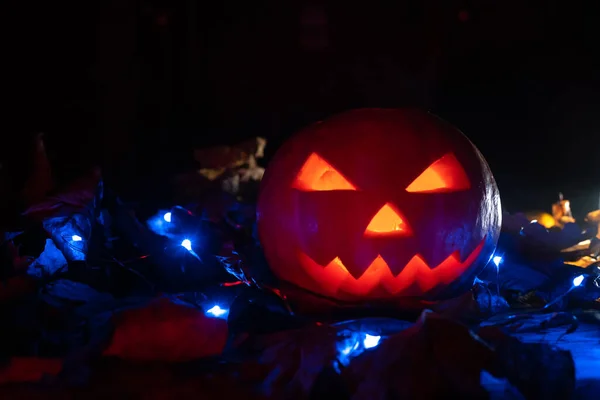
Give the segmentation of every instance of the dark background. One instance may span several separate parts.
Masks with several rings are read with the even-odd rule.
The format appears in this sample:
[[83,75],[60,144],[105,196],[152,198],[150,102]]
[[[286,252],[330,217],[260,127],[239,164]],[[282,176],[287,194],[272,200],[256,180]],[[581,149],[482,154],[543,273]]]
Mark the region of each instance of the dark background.
[[600,120],[598,38],[598,7],[591,1],[448,0],[347,2],[343,1],[191,1],[108,0],[104,1],[33,2],[15,1],[6,3],[3,64],[10,67],[4,74],[5,115],[2,130],[2,157],[17,159],[34,131],[47,131],[48,147],[58,172],[67,180],[97,161],[103,164],[107,178],[115,188],[131,188],[193,166],[191,147],[236,141],[258,135],[267,136],[269,153],[294,131],[315,120],[351,107],[420,106],[430,109],[462,129],[486,156],[498,181],[506,209],[548,209],[560,190],[572,201],[575,214],[597,208],[600,191]]

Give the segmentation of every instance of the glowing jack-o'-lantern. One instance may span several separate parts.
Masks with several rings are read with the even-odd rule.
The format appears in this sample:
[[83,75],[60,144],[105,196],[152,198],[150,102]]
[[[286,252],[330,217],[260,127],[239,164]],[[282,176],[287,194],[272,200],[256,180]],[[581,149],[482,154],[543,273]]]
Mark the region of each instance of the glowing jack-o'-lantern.
[[500,229],[501,213],[498,189],[486,162],[474,145],[460,132],[431,114],[415,110],[362,109],[345,113],[306,128],[282,146],[268,167],[262,183],[258,205],[258,233],[268,262],[274,274],[284,281],[318,294],[344,301],[383,300],[409,296],[424,299],[439,299],[457,295],[471,287],[475,276],[493,255]]

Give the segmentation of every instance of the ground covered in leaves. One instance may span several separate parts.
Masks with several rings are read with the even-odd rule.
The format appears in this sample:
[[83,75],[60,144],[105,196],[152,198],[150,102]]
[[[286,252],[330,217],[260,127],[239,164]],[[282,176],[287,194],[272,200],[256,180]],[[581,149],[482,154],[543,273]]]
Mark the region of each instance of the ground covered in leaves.
[[[252,157],[251,162],[212,166],[201,174],[207,181],[215,170],[223,178],[217,194],[190,205],[145,213],[106,192],[98,175],[28,209],[23,229],[4,232],[3,247],[6,261],[0,291],[0,398],[118,398],[141,399],[206,398],[346,399],[438,398],[442,397],[535,399],[596,398],[600,385],[600,318],[595,300],[600,296],[598,261],[591,251],[598,239],[568,255],[560,251],[596,234],[571,225],[552,232],[519,216],[506,216],[496,261],[487,268],[471,291],[458,298],[420,308],[345,307],[300,291],[292,302],[290,292],[270,276],[254,236],[254,210],[252,202],[240,201],[239,192],[245,183],[259,181],[261,173]],[[202,240],[202,248],[194,247],[189,238]],[[590,262],[576,264],[587,256]]]

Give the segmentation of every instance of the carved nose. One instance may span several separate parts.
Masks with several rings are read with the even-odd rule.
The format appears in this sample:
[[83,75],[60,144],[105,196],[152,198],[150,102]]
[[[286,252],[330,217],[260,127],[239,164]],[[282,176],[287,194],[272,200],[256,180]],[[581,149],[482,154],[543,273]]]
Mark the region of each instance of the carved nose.
[[373,216],[365,231],[365,236],[405,236],[411,234],[411,230],[406,221],[398,210],[394,208],[391,204],[387,203]]

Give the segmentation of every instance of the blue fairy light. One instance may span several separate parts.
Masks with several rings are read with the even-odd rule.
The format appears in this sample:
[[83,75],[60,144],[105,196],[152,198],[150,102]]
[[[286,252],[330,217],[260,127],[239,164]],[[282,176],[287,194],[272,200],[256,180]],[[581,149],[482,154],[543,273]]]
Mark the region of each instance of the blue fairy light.
[[186,250],[191,251],[192,251],[192,244],[190,240],[189,239],[185,239],[181,242],[181,246],[185,248]]
[[564,293],[556,298],[555,299],[544,306],[545,309],[550,307],[557,303],[570,293],[572,291],[577,288],[581,286],[585,279],[585,275],[579,275],[573,279],[572,284],[568,290]]
[[364,339],[363,340],[363,347],[366,349],[374,348],[374,347],[378,346],[379,342],[380,342],[381,336],[378,336],[366,334]]
[[498,268],[501,263],[502,263],[503,259],[501,256],[494,256],[492,259],[493,262]]
[[359,355],[365,351],[377,347],[381,341],[381,336],[367,334],[363,332],[353,332],[348,336],[344,337],[337,345],[338,355],[338,361],[343,365],[348,365],[351,359]]
[[219,305],[214,305],[213,307],[206,311],[206,313],[211,315],[215,317],[222,317],[226,315],[229,311],[226,309],[221,308]]

